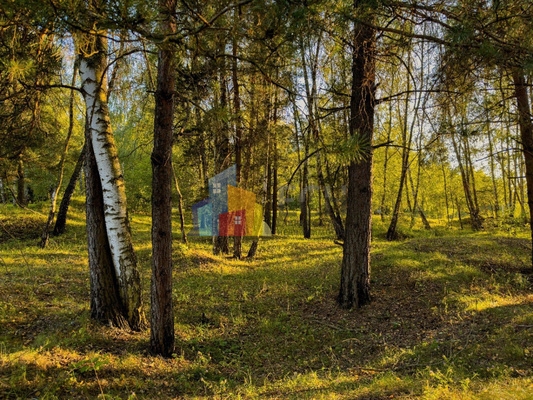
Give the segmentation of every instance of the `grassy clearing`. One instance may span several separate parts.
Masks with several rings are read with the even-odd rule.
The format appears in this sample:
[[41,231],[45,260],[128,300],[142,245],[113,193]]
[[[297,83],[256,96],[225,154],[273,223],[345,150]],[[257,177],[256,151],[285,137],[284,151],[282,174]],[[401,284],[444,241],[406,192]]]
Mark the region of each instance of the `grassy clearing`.
[[[344,311],[336,308],[335,297],[339,280],[341,249],[320,229],[318,239],[304,240],[292,235],[262,240],[255,261],[238,261],[211,255],[209,240],[194,239],[188,248],[175,241],[175,282],[174,291],[177,341],[175,358],[165,360],[148,354],[149,332],[130,333],[94,324],[89,318],[87,258],[82,212],[74,213],[67,235],[53,239],[46,250],[36,248],[35,222],[45,218],[3,206],[0,210],[0,223],[11,235],[0,236],[0,398],[100,398],[121,399],[148,398],[387,399],[533,399],[533,301],[531,277],[527,272],[530,246],[526,231],[495,231],[473,234],[466,231],[448,231],[441,228],[410,233],[411,237],[401,242],[388,243],[382,239],[385,227],[376,221],[373,248],[373,303],[361,310]],[[134,216],[132,223],[145,291],[150,287],[150,222],[148,216]]]

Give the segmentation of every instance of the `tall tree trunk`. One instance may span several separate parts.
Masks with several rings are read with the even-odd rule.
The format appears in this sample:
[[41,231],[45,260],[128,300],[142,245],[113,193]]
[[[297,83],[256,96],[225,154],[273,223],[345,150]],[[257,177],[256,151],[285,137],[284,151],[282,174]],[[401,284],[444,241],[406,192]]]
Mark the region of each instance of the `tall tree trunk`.
[[[513,71],[513,80],[517,105],[521,140],[522,144],[522,149],[525,162],[525,170],[527,194],[527,200],[529,208],[529,218],[530,228],[532,232],[532,243],[533,241],[533,123],[531,119],[531,111],[528,92],[528,85],[524,76],[524,72],[515,68]],[[532,269],[533,267],[533,246],[532,248]]]
[[275,146],[275,157],[273,171],[273,180],[272,203],[272,219],[271,230],[272,236],[276,234],[277,225],[278,209],[278,169],[277,150]]
[[278,205],[278,159],[279,161],[277,142],[278,138],[277,133],[278,111],[278,105],[277,90],[274,102],[274,115],[273,119],[274,127],[273,155],[272,170],[272,195],[271,199],[272,207],[272,218],[270,227],[272,235],[276,234],[277,223]]
[[[232,68],[233,98],[233,110],[235,117],[235,152],[236,174],[236,181],[237,185],[241,185],[242,171],[242,137],[243,129],[242,124],[241,107],[240,88],[238,76],[238,64],[237,60],[238,54],[238,45],[237,32],[234,33],[232,44],[232,53],[233,57]],[[236,235],[238,236],[234,236],[234,242],[233,257],[239,259],[242,257],[242,236]],[[240,10],[237,6],[234,11],[234,27],[236,28],[239,20]]]
[[300,187],[300,222],[302,227],[303,233],[303,238],[311,238],[311,225],[309,187],[309,168],[308,164],[309,148],[309,140],[304,137],[304,158]]
[[81,171],[85,162],[87,149],[87,145],[85,142],[77,161],[73,172],[68,183],[62,198],[59,208],[53,232],[53,235],[62,235],[65,231],[66,223],[68,211],[71,199],[75,189],[77,181],[79,180]]
[[[400,177],[397,195],[390,223],[386,235],[387,240],[394,240],[398,239],[397,226],[400,214],[403,191],[406,184],[406,180],[409,164],[410,149],[412,141],[412,129],[409,129],[408,124],[409,108],[409,104],[411,85],[410,71],[407,69],[407,93],[405,98],[402,131],[402,160]],[[408,50],[408,55],[407,68],[410,68],[410,53]]]
[[342,219],[339,214],[336,214],[331,202],[335,200],[330,196],[330,192],[324,178],[321,158],[321,154],[319,152],[317,155],[317,176],[320,188],[324,198],[324,204],[326,212],[333,226],[337,240],[344,240],[345,232]]
[[[354,27],[352,69],[352,85],[350,103],[350,122],[349,127],[351,135],[360,135],[364,143],[368,144],[363,159],[358,162],[352,161],[348,168],[348,184],[347,207],[340,287],[338,298],[339,305],[343,308],[360,307],[370,302],[370,252],[371,230],[372,170],[372,145],[374,121],[375,97],[375,47],[376,43],[375,32],[371,26],[372,17],[368,16],[370,24],[366,25],[356,21]],[[366,5],[364,0],[354,0],[356,10],[361,5]]]
[[[267,225],[270,226],[272,225],[272,191],[273,169],[272,164],[270,159],[271,155],[269,153],[266,168],[266,188],[265,199],[264,216],[264,220]],[[270,148],[269,151],[270,153]]]
[[114,269],[111,251],[106,231],[102,187],[97,169],[94,153],[90,139],[88,126],[86,129],[86,144],[85,148],[86,158],[85,176],[86,182],[86,220],[88,247],[88,254],[90,269],[90,304],[91,318],[104,324],[115,326],[125,330],[129,325],[126,319],[126,312],[120,296],[119,283]]
[[507,125],[506,145],[507,149],[507,169],[506,167],[507,175],[508,202],[507,205],[508,213],[509,217],[514,218],[515,214],[515,197],[513,193],[513,186],[511,174],[511,162],[513,158],[512,154],[513,152],[512,148],[511,125],[512,121],[509,121]]
[[123,306],[124,316],[132,330],[141,330],[145,328],[146,322],[142,307],[142,295],[140,278],[137,266],[137,262],[133,247],[127,212],[126,197],[124,180],[118,157],[118,153],[111,128],[107,98],[107,81],[106,77],[107,59],[106,55],[107,47],[105,35],[94,35],[87,38],[88,51],[81,51],[80,73],[87,114],[87,129],[89,133],[87,139],[90,143],[94,152],[98,174],[102,188],[106,234],[113,262],[114,272],[117,279],[120,299]]
[[174,166],[172,166],[172,173],[176,190],[176,191],[178,198],[178,209],[180,221],[180,229],[182,236],[182,242],[187,245],[188,241],[187,236],[185,228],[184,211],[183,202],[183,197],[180,189],[179,184],[176,173],[175,174]]
[[493,188],[494,204],[494,217],[498,219],[500,210],[498,187],[498,179],[496,176],[496,169],[494,157],[495,157],[494,150],[493,140],[493,136],[491,130],[491,126],[490,122],[487,116],[487,133],[489,148],[490,164],[490,168],[492,184]]
[[457,196],[455,198],[456,207],[457,207],[458,218],[460,225],[460,229],[462,230],[464,229],[462,217],[461,210],[461,205]]
[[[308,68],[306,58],[306,50],[303,38],[300,39],[300,49],[306,92],[308,115],[308,121],[307,138],[303,138],[305,151],[304,155],[305,159],[303,167],[302,188],[300,197],[301,213],[301,220],[304,238],[311,238],[311,223],[309,189],[309,169],[308,162],[310,138],[312,137],[316,144],[318,137],[318,131],[314,114],[314,105],[316,90],[316,75],[318,66],[316,54],[318,54],[320,46],[320,36],[316,45],[315,55],[312,53],[311,64]],[[311,75],[311,83],[308,76]],[[302,134],[306,131],[302,129]]]
[[[63,150],[58,167],[58,175],[56,184],[51,193],[51,201],[50,208],[47,220],[42,232],[40,246],[41,248],[45,248],[49,241],[50,229],[55,217],[56,212],[57,200],[58,195],[61,188],[64,176],[65,162],[69,147],[70,141],[74,127],[74,107],[75,93],[73,89],[70,90],[69,109],[69,126]],[[71,84],[74,88],[78,71],[78,63],[76,62],[74,66],[73,74]]]
[[[382,192],[379,209],[381,221],[384,222],[385,220],[385,211],[386,207],[385,205],[386,201],[387,187],[388,166],[389,160],[389,145],[385,146],[385,151],[383,165],[383,171]],[[391,143],[392,123],[392,118],[393,102],[389,102],[388,115],[388,119],[387,136],[386,143]],[[394,80],[395,75],[393,75],[392,80],[392,86],[394,87]]]
[[[214,166],[215,168],[215,175],[221,172],[229,166],[231,159],[231,153],[229,135],[230,137],[230,128],[226,118],[221,118],[221,123],[219,128],[215,134],[215,148],[216,154]],[[219,107],[222,113],[228,113],[228,101],[226,61],[224,57],[221,57],[221,63],[219,73],[220,95],[220,102]],[[229,254],[229,245],[228,236],[217,236],[213,238],[213,254],[217,255],[218,253]],[[222,39],[219,44],[219,52],[223,55],[225,51],[226,41]]]
[[3,178],[0,178],[0,202],[3,204],[7,203],[6,202],[6,200],[4,188]]
[[[173,354],[175,337],[172,292],[172,207],[171,203],[173,170],[172,162],[174,100],[176,85],[176,69],[175,65],[176,51],[171,43],[160,44],[158,55],[157,87],[155,94],[154,137],[153,151],[151,156],[152,174],[152,266],[151,293],[151,326],[150,345],[153,353],[168,357]],[[177,0],[159,0],[161,31],[168,35],[176,32],[176,23],[174,15],[176,10]]]
[[24,163],[23,159],[23,155],[21,154],[18,159],[17,166],[17,190],[16,203],[21,207],[27,206],[27,199],[25,191],[26,186],[25,181]]
[[[479,208],[477,205],[476,199],[473,194],[473,190],[471,187],[471,175],[468,162],[468,155],[461,151],[461,146],[456,139],[456,133],[454,130],[451,135],[452,143],[457,159],[462,181],[466,202],[469,212],[471,226],[473,230],[478,230],[482,228],[482,222],[481,217],[479,214]],[[464,155],[465,161],[462,160]]]

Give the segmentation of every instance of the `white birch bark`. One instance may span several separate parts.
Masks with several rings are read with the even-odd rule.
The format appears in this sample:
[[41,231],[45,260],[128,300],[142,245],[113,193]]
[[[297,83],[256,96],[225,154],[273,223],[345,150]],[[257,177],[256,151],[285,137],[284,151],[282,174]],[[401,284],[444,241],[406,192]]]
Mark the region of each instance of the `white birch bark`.
[[140,283],[136,259],[133,249],[127,213],[125,188],[123,176],[119,162],[117,149],[112,131],[107,101],[106,57],[105,52],[106,45],[104,37],[97,37],[95,41],[101,41],[96,45],[97,50],[87,57],[82,56],[80,63],[80,74],[82,82],[82,89],[86,105],[87,122],[103,193],[106,231],[119,288],[119,293],[127,319],[133,329],[141,329],[144,324]]

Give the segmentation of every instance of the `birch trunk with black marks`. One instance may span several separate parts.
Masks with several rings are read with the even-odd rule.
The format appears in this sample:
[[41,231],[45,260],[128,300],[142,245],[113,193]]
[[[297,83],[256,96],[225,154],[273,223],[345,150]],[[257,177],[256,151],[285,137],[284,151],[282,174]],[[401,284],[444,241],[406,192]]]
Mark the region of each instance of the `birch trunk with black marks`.
[[[141,330],[145,328],[146,324],[143,308],[141,285],[136,258],[133,247],[128,219],[124,179],[119,162],[117,149],[112,131],[107,100],[107,81],[106,77],[107,61],[107,43],[104,35],[91,35],[86,37],[85,47],[80,51],[80,65],[81,87],[86,106],[87,141],[93,150],[97,175],[101,184],[104,216],[104,223],[107,242],[112,262],[113,274],[116,279],[118,291],[117,296],[120,300],[124,317],[132,330]],[[90,268],[100,268],[92,264]],[[108,290],[116,289],[109,286]],[[92,194],[88,192],[88,197]]]

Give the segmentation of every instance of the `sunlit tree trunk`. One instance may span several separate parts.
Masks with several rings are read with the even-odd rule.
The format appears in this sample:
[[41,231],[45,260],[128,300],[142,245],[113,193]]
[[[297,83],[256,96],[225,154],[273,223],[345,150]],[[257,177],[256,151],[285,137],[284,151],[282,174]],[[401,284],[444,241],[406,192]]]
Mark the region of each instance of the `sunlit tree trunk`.
[[495,157],[494,150],[493,140],[493,136],[490,122],[487,116],[487,135],[489,147],[490,164],[490,168],[494,201],[494,217],[497,218],[499,217],[499,211],[500,205],[499,201],[498,184],[498,179],[496,175]]
[[[74,127],[74,107],[75,93],[73,89],[70,90],[69,109],[69,125],[67,135],[58,167],[58,171],[57,182],[51,192],[50,207],[48,217],[42,232],[40,246],[41,248],[45,248],[49,240],[50,230],[56,214],[57,198],[63,182],[66,157],[68,153],[70,142]],[[72,88],[74,86],[78,72],[78,66],[76,62],[75,64],[71,84]]]
[[[389,146],[385,146],[385,151],[383,163],[383,171],[382,192],[379,209],[380,211],[380,217],[382,222],[386,221],[385,220],[386,200],[387,191],[388,187],[387,183],[389,156]],[[386,143],[391,143],[392,126],[393,120],[392,116],[393,108],[393,102],[389,102],[388,113],[388,117],[387,136]],[[394,88],[395,74],[393,74],[391,84]]]
[[7,203],[6,202],[6,198],[4,188],[3,178],[0,178],[0,202],[3,204]]
[[[171,192],[173,174],[172,161],[174,101],[176,86],[176,71],[175,64],[176,52],[172,44],[165,43],[160,45],[158,56],[157,88],[155,94],[154,141],[151,159],[152,167],[152,269],[151,292],[151,329],[150,344],[152,352],[169,358],[174,353],[174,321],[172,295],[172,219]],[[162,33],[171,34],[176,32],[176,22],[174,18],[177,0],[159,0]]]
[[24,165],[23,156],[22,153],[19,157],[17,164],[17,186],[16,201],[19,206],[23,207],[27,205],[27,200],[25,191],[26,187]]
[[57,216],[53,232],[54,235],[60,235],[65,232],[67,216],[70,203],[73,194],[77,183],[80,177],[81,171],[86,159],[86,150],[87,146],[85,143],[77,160],[76,164],[66,188],[58,210]]
[[[364,16],[369,20],[370,25],[354,22],[352,70],[352,83],[350,107],[350,122],[349,127],[351,135],[360,135],[362,140],[367,146],[363,159],[357,162],[352,160],[348,168],[348,182],[347,209],[341,273],[341,281],[338,299],[339,305],[343,308],[360,307],[370,302],[370,251],[371,229],[372,169],[372,145],[374,121],[375,97],[375,49],[376,41],[374,29],[370,27],[372,14]],[[366,10],[372,13],[371,6],[366,4],[365,0],[355,0],[354,5],[356,10],[361,6],[367,6]]]
[[105,225],[104,206],[102,188],[91,142],[86,141],[86,165],[85,169],[86,189],[86,220],[88,247],[88,254],[90,269],[90,304],[91,318],[104,324],[124,329],[129,327],[124,306],[120,297],[118,280],[114,270],[113,262]]
[[180,229],[182,236],[182,242],[186,244],[188,243],[188,241],[186,232],[185,227],[184,210],[183,203],[183,196],[181,192],[178,179],[174,169],[174,167],[172,167],[172,173],[175,187],[178,198],[178,209],[180,221]]
[[[410,149],[412,141],[412,129],[409,129],[408,119],[409,115],[409,105],[410,95],[406,93],[402,121],[402,159],[400,177],[397,195],[390,223],[386,235],[387,240],[396,240],[398,236],[397,227],[400,215],[403,192],[406,186],[407,174],[409,166]],[[406,74],[407,78],[407,82],[406,89],[408,93],[411,89],[411,77],[409,69]],[[406,67],[409,68],[411,63],[410,51],[408,51],[408,58]]]
[[[531,119],[531,111],[528,92],[528,84],[525,79],[523,71],[515,69],[512,74],[518,113],[522,149],[525,163],[525,170],[527,194],[527,200],[530,214],[529,217],[530,228],[532,231],[532,242],[533,240],[533,123]],[[533,249],[532,251],[532,269],[533,267]]]
[[107,47],[105,35],[88,35],[80,51],[80,73],[82,84],[82,90],[86,104],[87,138],[93,150],[98,174],[102,190],[106,235],[118,288],[118,296],[122,304],[124,316],[132,330],[142,330],[146,324],[142,306],[142,294],[136,257],[133,248],[127,212],[126,197],[124,180],[118,158],[118,154],[111,128],[107,98],[107,81],[106,77],[107,59],[106,55]]
[[[214,159],[215,174],[218,174],[228,167],[231,161],[231,155],[229,135],[230,135],[230,128],[226,118],[221,118],[219,129],[214,133],[215,149],[215,161]],[[219,72],[220,97],[219,102],[219,106],[221,113],[228,113],[228,100],[227,79],[226,62],[223,56],[220,61]],[[213,253],[217,254],[221,253],[225,254],[229,254],[229,245],[228,236],[217,236],[213,238]],[[219,44],[219,52],[224,54],[226,43],[224,37]]]
[[482,220],[477,200],[476,192],[474,183],[472,180],[471,164],[468,162],[470,155],[468,151],[468,147],[463,148],[461,145],[461,140],[465,146],[469,138],[457,139],[456,137],[457,133],[452,129],[451,138],[453,147],[456,157],[461,176],[466,203],[469,211],[471,228],[477,230],[482,229]]
[[[235,115],[235,125],[234,129],[235,133],[234,140],[236,171],[236,182],[238,186],[241,183],[242,173],[242,147],[243,131],[241,111],[240,82],[239,83],[238,65],[237,58],[239,54],[238,47],[238,41],[235,31],[232,43],[232,56],[233,54],[232,69],[233,97],[233,111]],[[233,257],[240,259],[242,255],[242,237],[238,235],[234,237],[234,242]],[[234,11],[234,27],[236,28],[239,20],[240,10],[241,9],[237,8]]]

